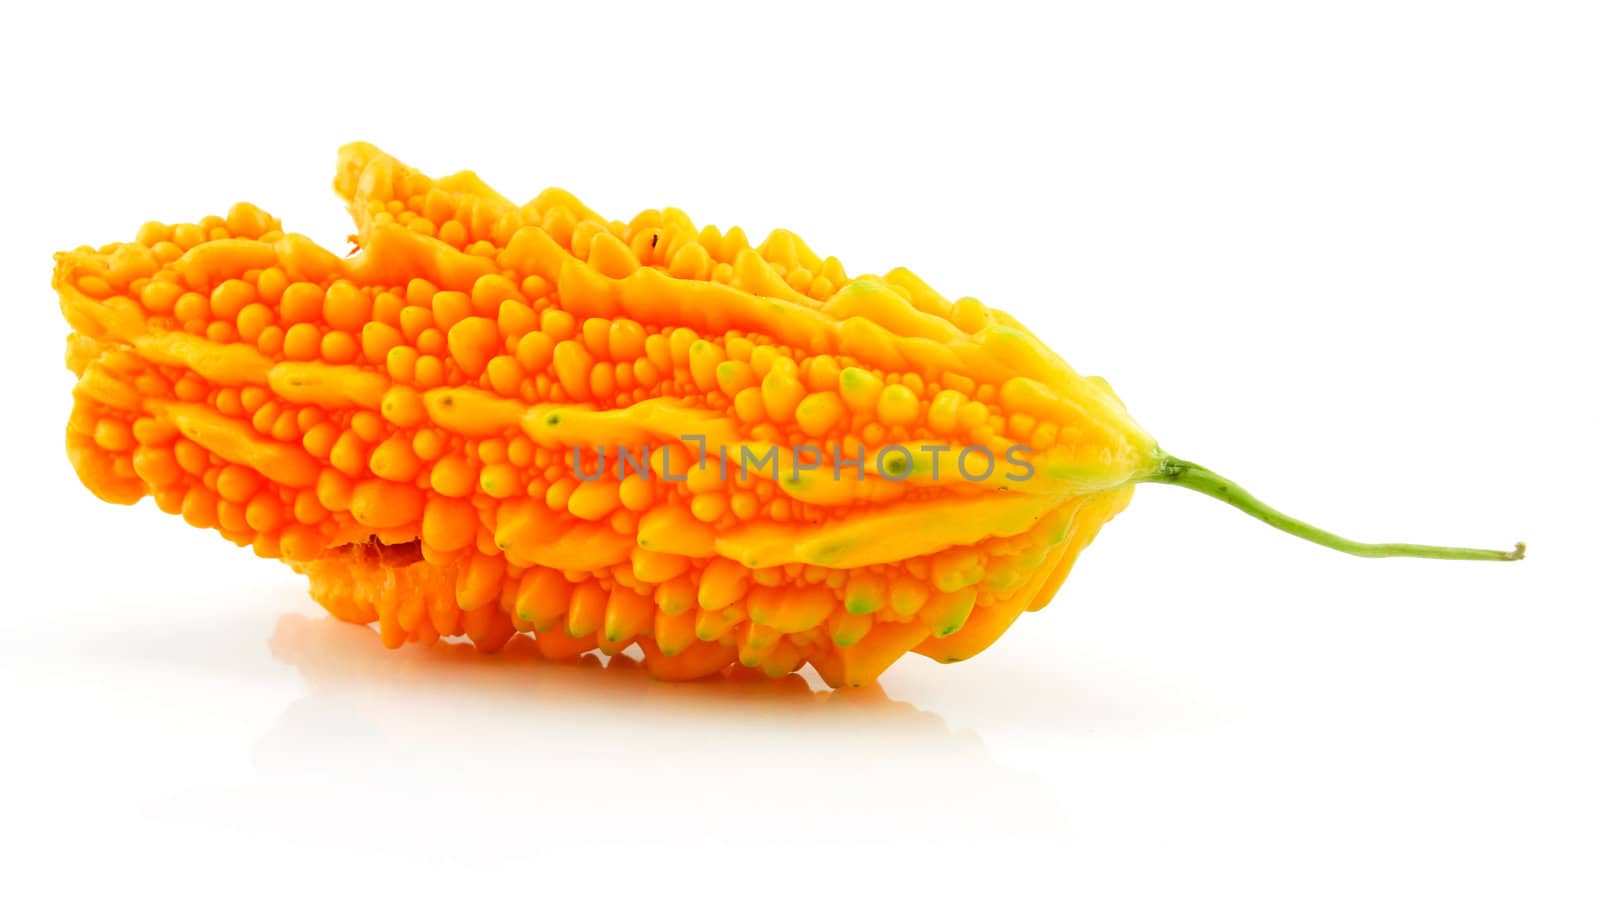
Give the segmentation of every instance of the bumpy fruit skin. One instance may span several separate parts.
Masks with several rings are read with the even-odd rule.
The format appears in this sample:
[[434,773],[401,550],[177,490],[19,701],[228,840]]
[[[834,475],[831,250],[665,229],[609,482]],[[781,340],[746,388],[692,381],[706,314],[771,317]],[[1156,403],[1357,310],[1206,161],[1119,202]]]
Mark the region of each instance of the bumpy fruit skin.
[[[358,254],[342,260],[247,203],[193,225],[145,224],[133,242],[58,254],[54,282],[69,325],[67,364],[77,377],[66,448],[82,482],[104,500],[131,504],[150,494],[160,508],[305,573],[315,598],[341,620],[375,622],[387,646],[464,635],[488,651],[525,632],[552,659],[639,645],[651,672],[666,679],[698,678],[743,665],[777,676],[809,663],[830,685],[867,684],[907,650],[950,662],[981,652],[1024,611],[1045,605],[1101,525],[1122,508],[1161,455],[1101,379],[1080,376],[1009,316],[971,299],[947,301],[906,269],[854,277],[783,230],[752,247],[740,230],[698,229],[678,210],[645,211],[626,224],[602,219],[570,195],[553,189],[518,207],[467,172],[434,181],[364,143],[343,148],[335,185],[356,218]],[[978,445],[1001,462],[988,474],[958,474],[956,455]],[[740,474],[741,447],[759,458],[775,443],[779,462]],[[642,470],[619,460],[618,448],[640,457],[651,454]]]

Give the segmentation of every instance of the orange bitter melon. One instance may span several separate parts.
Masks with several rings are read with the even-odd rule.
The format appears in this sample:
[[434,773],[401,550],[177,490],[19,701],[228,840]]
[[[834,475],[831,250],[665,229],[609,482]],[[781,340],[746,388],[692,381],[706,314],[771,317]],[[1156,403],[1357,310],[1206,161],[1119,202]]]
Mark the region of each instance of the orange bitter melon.
[[1101,379],[1079,375],[1010,316],[970,298],[948,301],[906,269],[853,277],[782,230],[753,247],[739,229],[698,228],[679,210],[646,211],[627,223],[608,221],[558,189],[517,206],[468,172],[434,180],[364,143],[343,148],[334,185],[356,218],[358,254],[342,260],[247,203],[190,225],[145,224],[132,242],[58,254],[54,282],[69,326],[67,364],[77,377],[66,448],[81,481],[101,499],[130,504],[150,494],[159,507],[306,574],[314,597],[339,619],[377,626],[387,646],[465,635],[487,651],[524,632],[552,659],[639,645],[650,671],[663,678],[698,678],[741,665],[779,676],[809,663],[831,685],[868,683],[908,650],[949,662],[983,651],[1024,612],[1049,602],[1082,550],[1143,481],[1174,483],[1212,494],[1291,533],[1355,554],[1515,560],[1522,552],[1352,543],[1276,513],[1216,474],[1163,453]]

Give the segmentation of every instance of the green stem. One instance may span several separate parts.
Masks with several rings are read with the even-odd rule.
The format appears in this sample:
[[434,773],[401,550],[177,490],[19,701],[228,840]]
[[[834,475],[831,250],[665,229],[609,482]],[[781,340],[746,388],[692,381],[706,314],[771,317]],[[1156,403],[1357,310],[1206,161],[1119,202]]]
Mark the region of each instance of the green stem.
[[1288,516],[1266,505],[1235,483],[1199,465],[1164,455],[1158,469],[1146,480],[1184,487],[1218,499],[1280,530],[1320,545],[1361,557],[1411,557],[1440,559],[1511,561],[1523,559],[1526,545],[1519,542],[1512,551],[1432,546],[1398,543],[1371,544],[1349,540]]

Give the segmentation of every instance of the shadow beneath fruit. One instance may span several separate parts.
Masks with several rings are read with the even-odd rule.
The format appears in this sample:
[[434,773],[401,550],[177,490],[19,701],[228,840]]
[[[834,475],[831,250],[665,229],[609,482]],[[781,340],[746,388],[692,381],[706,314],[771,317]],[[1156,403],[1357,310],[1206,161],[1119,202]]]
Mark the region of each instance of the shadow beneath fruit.
[[270,642],[272,655],[298,670],[307,687],[255,749],[256,768],[268,783],[369,793],[377,800],[493,810],[566,835],[617,828],[611,817],[640,818],[664,830],[711,836],[757,829],[776,836],[811,819],[806,834],[823,828],[842,841],[869,841],[889,822],[898,836],[925,820],[928,830],[947,828],[952,817],[965,829],[1039,830],[1041,820],[1060,819],[1039,780],[996,767],[976,733],[951,730],[939,716],[887,696],[882,689],[816,690],[804,677],[715,679],[689,683],[659,682],[627,655],[554,663],[541,657],[529,639],[518,637],[493,656],[456,642],[385,650],[371,628],[289,614],[280,618]]

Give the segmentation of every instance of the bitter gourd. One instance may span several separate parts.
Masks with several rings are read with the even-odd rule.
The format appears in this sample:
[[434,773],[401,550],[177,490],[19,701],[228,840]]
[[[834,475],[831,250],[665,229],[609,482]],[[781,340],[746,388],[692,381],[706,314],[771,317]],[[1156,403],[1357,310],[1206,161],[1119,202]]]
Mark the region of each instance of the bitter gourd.
[[145,224],[132,242],[57,254],[54,284],[69,326],[67,364],[77,377],[66,448],[81,481],[101,499],[130,504],[149,494],[159,507],[308,575],[313,596],[339,619],[377,626],[387,646],[464,635],[488,651],[523,631],[552,659],[637,646],[660,678],[697,678],[742,665],[780,676],[808,663],[831,685],[868,683],[908,650],[950,662],[984,650],[1025,611],[1049,603],[1078,555],[1142,482],[1176,483],[1216,496],[1284,530],[1356,555],[1517,560],[1522,552],[1353,543],[1280,515],[1212,472],[1169,456],[1131,418],[1104,380],[1079,375],[1010,316],[970,298],[948,301],[906,269],[853,277],[782,230],[753,247],[740,230],[699,229],[679,210],[645,211],[626,224],[605,220],[559,189],[517,206],[467,172],[434,181],[365,143],[342,149],[335,184],[356,219],[358,254],[341,260],[248,203],[190,225]]

